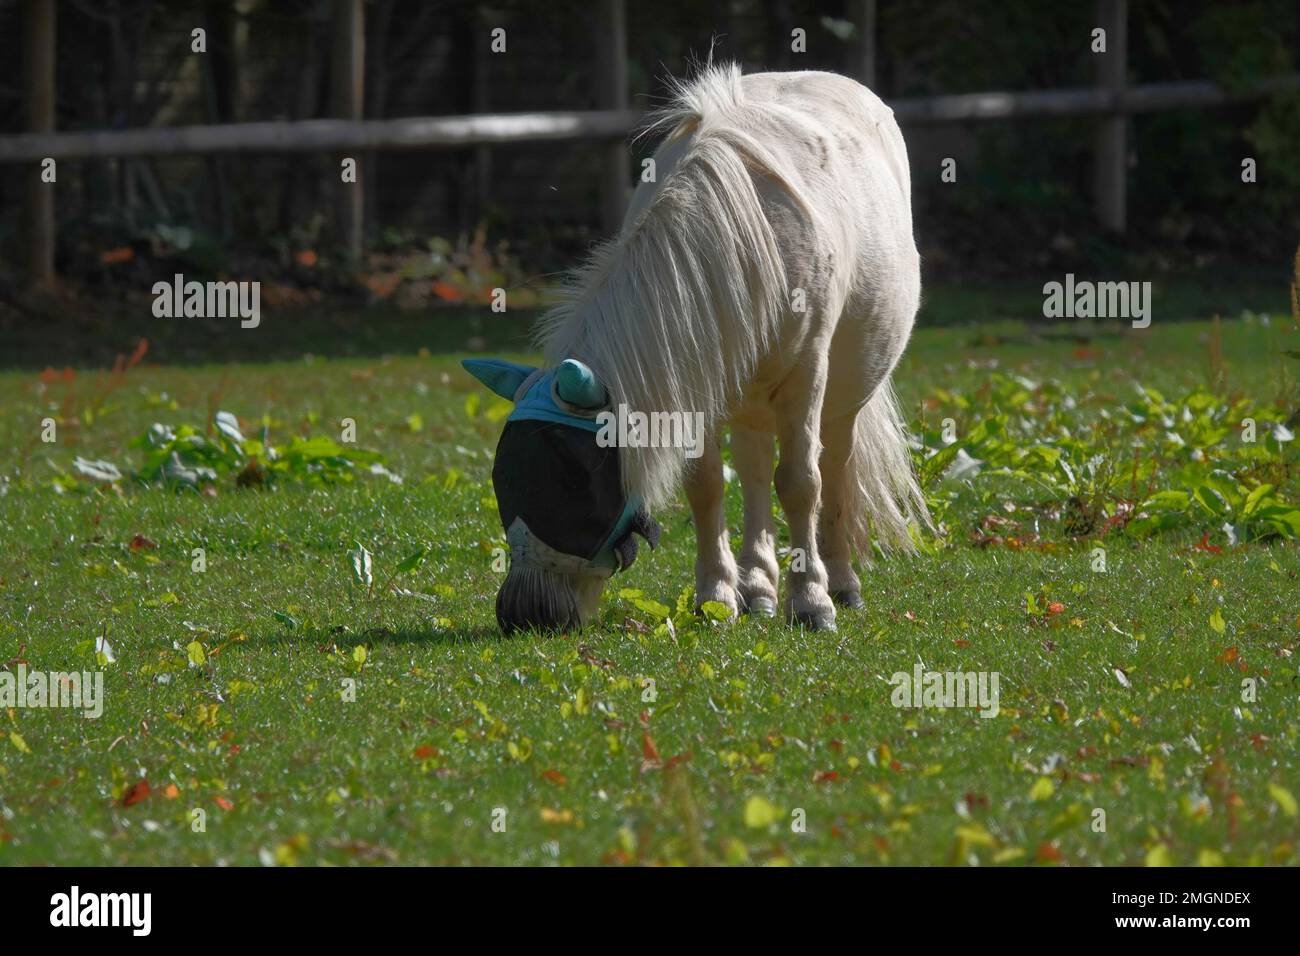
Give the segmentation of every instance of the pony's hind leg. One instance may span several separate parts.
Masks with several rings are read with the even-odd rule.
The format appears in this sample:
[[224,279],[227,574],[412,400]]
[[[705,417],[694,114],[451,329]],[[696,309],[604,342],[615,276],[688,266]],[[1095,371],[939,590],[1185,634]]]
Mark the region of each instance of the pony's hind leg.
[[744,538],[739,560],[739,598],[742,609],[755,616],[774,617],[777,611],[779,575],[771,500],[775,437],[771,434],[733,425],[731,432],[732,455],[742,487],[744,506]]
[[828,362],[824,352],[818,350],[816,355],[791,374],[773,397],[772,404],[778,421],[779,463],[775,472],[775,486],[785,514],[790,533],[791,555],[787,616],[790,621],[814,629],[834,630],[835,609],[827,590],[827,574],[818,551],[816,525],[822,487],[819,465],[821,412],[826,388]]
[[847,506],[846,482],[855,480],[849,469],[853,448],[857,412],[822,422],[821,430],[823,451],[820,461],[820,471],[822,482],[821,507],[818,520],[818,534],[820,553],[827,571],[830,595],[835,604],[853,609],[863,609],[860,581],[852,566],[853,555],[847,527]]
[[715,436],[706,436],[701,457],[695,460],[687,470],[684,481],[686,494],[692,510],[697,539],[696,578],[696,607],[711,601],[723,603],[734,617],[738,609],[736,564],[730,549],[725,517],[724,494],[721,453]]

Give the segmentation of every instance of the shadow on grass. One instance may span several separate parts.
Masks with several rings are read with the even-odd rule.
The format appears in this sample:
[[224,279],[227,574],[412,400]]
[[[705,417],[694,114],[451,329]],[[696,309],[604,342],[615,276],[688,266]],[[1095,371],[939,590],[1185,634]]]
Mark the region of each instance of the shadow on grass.
[[130,355],[142,338],[149,342],[145,364],[193,365],[244,362],[295,361],[307,354],[328,358],[360,358],[421,353],[508,352],[532,351],[528,335],[541,311],[532,309],[495,313],[485,307],[459,305],[413,312],[381,307],[351,310],[325,307],[320,309],[264,310],[257,328],[242,329],[239,318],[155,318],[147,307],[80,310],[40,316],[0,306],[0,341],[5,342],[0,369],[111,368],[118,356]]
[[[132,354],[141,338],[150,342],[145,362],[185,365],[298,360],[306,353],[326,358],[364,358],[421,353],[515,353],[532,351],[529,334],[542,310],[517,308],[498,314],[483,306],[453,305],[406,311],[390,305],[362,306],[328,299],[314,307],[263,309],[257,328],[243,329],[238,318],[157,318],[148,302],[131,305],[56,299],[22,305],[0,298],[0,369],[110,368],[118,356]],[[1274,276],[1272,269],[1156,277],[1153,300],[1162,322],[1239,315],[1242,310],[1287,312],[1287,273]],[[1013,320],[1023,322],[1031,336],[1043,321],[1043,281],[1062,277],[1045,271],[1013,282],[963,283],[927,276],[918,325],[922,327],[972,326]]]
[[509,640],[494,625],[449,631],[445,629],[400,627],[396,628],[372,628],[362,631],[340,631],[336,629],[288,630],[271,631],[256,637],[251,636],[245,646],[252,647],[281,646],[309,646],[324,652],[331,647],[348,650],[359,645],[389,645],[396,646],[414,644],[429,645],[467,643],[474,644],[490,641]]

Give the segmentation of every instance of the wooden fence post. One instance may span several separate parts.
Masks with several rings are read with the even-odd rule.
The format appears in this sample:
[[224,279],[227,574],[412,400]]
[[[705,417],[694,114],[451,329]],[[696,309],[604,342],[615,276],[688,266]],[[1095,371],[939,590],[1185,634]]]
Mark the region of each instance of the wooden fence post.
[[[1109,230],[1122,234],[1126,228],[1126,183],[1127,169],[1126,114],[1117,109],[1098,121],[1094,145],[1094,182],[1096,214],[1101,224]],[[1096,53],[1098,87],[1108,94],[1117,98],[1124,93],[1126,85],[1127,35],[1127,0],[1097,0],[1097,25],[1106,31],[1106,53]]]
[[854,59],[849,73],[874,92],[876,80],[876,0],[852,0],[850,14],[856,26],[855,40],[850,52]]
[[[50,133],[55,129],[56,71],[56,0],[27,0],[25,7],[25,26],[23,92],[26,110],[26,129],[34,133]],[[55,264],[56,227],[54,203],[56,184],[42,182],[42,167],[39,158],[25,174],[24,226],[19,239],[27,243],[26,282],[31,289],[49,289],[56,281]]]
[[[362,119],[364,96],[364,0],[334,0],[333,39],[331,71],[332,97],[332,112],[335,117],[348,120]],[[359,151],[349,156],[357,162],[356,182],[339,182],[337,186],[336,222],[338,242],[348,257],[355,262],[361,255],[364,218],[364,180],[361,155]],[[341,165],[331,175],[341,176]]]
[[[625,111],[628,107],[628,73],[625,8],[624,0],[601,0],[599,24],[596,37],[596,58],[599,109]],[[620,138],[603,145],[602,198],[602,224],[607,235],[619,232],[629,199],[628,153],[625,140]]]

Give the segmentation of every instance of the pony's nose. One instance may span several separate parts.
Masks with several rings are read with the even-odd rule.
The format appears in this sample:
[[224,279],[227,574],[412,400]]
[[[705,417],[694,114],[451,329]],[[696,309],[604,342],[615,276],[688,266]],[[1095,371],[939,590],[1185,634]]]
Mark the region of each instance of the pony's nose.
[[503,602],[499,592],[497,603],[497,623],[503,634],[510,635],[520,631],[562,633],[580,629],[581,623],[577,615],[564,613],[555,608],[541,608],[525,609],[508,602]]
[[513,565],[497,594],[496,613],[498,624],[503,633],[508,634],[523,630],[562,632],[580,629],[582,625],[581,612],[573,584],[567,576],[525,567]]

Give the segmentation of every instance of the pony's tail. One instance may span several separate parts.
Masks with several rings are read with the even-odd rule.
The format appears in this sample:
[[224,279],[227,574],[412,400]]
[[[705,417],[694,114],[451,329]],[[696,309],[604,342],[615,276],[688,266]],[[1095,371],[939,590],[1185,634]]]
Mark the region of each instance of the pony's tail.
[[892,550],[911,553],[917,550],[913,532],[933,528],[924,497],[912,468],[905,428],[888,376],[878,387],[866,406],[861,409],[856,420],[853,446],[849,461],[845,495],[845,511],[850,544],[859,559],[868,560],[873,539],[886,551]]

